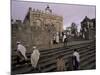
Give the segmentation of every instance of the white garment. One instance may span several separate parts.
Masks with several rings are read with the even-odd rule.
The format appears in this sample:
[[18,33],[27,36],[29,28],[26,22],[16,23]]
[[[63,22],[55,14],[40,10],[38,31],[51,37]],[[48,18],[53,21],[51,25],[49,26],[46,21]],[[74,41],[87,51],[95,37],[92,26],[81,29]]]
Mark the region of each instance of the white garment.
[[56,35],[56,42],[59,43],[59,35]]
[[76,56],[77,61],[80,62],[80,57],[79,53],[75,51],[73,54],[73,56]]
[[39,51],[37,49],[33,50],[33,53],[31,55],[31,63],[34,68],[36,68],[40,55]]
[[26,53],[26,49],[23,45],[19,44],[18,43],[17,50],[18,51],[20,51],[22,55],[23,55],[26,60],[27,60]]
[[64,39],[66,38],[66,35],[64,35],[63,37],[63,41],[64,43]]

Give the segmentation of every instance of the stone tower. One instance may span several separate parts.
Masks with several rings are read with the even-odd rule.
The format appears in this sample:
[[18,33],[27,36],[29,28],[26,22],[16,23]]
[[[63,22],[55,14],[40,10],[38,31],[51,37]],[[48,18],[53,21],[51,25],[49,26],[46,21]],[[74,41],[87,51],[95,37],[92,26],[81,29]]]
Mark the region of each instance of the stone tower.
[[46,8],[45,7],[45,12],[50,14],[51,12],[52,14],[52,11],[49,6],[48,4]]
[[[32,9],[30,6],[29,9],[26,15],[22,25],[21,24],[20,37],[21,35],[20,39],[29,49],[32,48],[33,44],[34,45],[38,46],[38,48],[45,47],[49,47],[50,45],[50,43],[53,38],[53,37],[56,33],[57,32],[62,32],[63,30],[63,18],[62,16],[54,15],[52,12],[52,11],[48,5],[45,9],[45,11],[37,9]],[[19,36],[18,34],[17,36]]]

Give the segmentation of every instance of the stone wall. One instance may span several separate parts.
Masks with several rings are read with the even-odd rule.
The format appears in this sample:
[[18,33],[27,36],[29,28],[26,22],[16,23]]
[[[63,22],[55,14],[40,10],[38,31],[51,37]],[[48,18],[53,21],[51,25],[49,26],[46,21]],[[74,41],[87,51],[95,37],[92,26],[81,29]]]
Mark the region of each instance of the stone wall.
[[53,36],[57,33],[55,32],[62,32],[63,30],[63,18],[60,16],[55,15],[51,14],[49,14],[41,12],[38,10],[35,11],[34,9],[33,12],[31,8],[29,8],[29,11],[28,11],[26,16],[22,24],[22,22],[18,23],[20,22],[14,22],[16,23],[12,24],[12,49],[16,49],[16,42],[19,41],[24,45],[25,45],[25,46],[28,50],[28,51],[32,50],[32,46],[36,45],[38,48],[49,48],[51,44],[51,40],[53,40]]

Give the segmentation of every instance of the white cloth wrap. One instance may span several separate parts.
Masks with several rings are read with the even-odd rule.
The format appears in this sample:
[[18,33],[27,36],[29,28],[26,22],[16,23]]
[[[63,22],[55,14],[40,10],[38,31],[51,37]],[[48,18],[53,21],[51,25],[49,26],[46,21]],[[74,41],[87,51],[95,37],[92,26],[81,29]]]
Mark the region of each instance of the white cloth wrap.
[[33,53],[31,55],[31,63],[34,68],[36,68],[40,55],[39,51],[37,49],[33,50]]
[[21,52],[21,54],[25,57],[23,58],[27,59],[26,54],[26,49],[23,45],[19,44],[17,48],[17,50]]
[[80,56],[78,52],[75,52],[74,51],[73,56],[76,56],[77,61],[80,62]]

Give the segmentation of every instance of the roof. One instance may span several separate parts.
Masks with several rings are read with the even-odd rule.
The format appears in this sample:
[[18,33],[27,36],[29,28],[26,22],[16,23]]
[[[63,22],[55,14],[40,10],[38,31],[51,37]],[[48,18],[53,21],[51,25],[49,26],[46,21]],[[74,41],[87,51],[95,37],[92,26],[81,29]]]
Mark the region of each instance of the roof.
[[89,21],[91,21],[91,19],[89,19],[86,15],[85,17],[81,23]]

